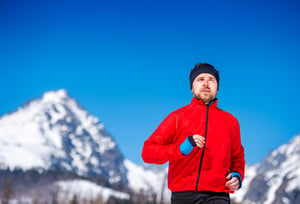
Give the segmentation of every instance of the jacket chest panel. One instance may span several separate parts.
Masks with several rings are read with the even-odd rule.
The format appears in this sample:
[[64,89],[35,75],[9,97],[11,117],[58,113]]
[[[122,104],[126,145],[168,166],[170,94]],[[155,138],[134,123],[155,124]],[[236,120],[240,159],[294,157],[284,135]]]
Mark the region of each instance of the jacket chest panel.
[[205,114],[197,115],[193,114],[195,115],[187,114],[189,115],[183,115],[185,116],[181,119],[179,128],[178,129],[177,134],[178,140],[183,141],[186,137],[197,134],[202,135],[204,136],[205,132],[206,121]]
[[230,146],[232,130],[230,125],[228,125],[228,121],[226,117],[223,117],[223,115],[218,113],[218,111],[214,110],[210,110],[208,116],[208,122],[207,119],[206,109],[203,108],[201,111],[196,111],[184,114],[180,119],[179,126],[177,132],[177,140],[180,142],[185,141],[186,137],[197,134],[205,137],[206,127],[207,122],[207,146],[214,148],[224,148]]

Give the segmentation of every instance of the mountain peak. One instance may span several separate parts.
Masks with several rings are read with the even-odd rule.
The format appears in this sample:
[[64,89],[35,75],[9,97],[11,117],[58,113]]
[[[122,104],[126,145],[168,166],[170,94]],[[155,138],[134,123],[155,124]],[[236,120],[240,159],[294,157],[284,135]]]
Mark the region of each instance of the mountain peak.
[[65,89],[60,89],[56,91],[49,91],[45,93],[44,94],[42,98],[42,101],[45,102],[59,102],[64,100],[70,97],[69,96],[69,95]]

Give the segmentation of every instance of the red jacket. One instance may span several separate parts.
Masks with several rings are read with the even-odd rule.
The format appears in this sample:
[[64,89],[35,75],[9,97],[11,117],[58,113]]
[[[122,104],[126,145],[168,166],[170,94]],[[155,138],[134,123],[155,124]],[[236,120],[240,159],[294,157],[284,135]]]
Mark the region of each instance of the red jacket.
[[[225,187],[226,179],[228,172],[236,171],[240,174],[242,179],[244,179],[244,170],[245,166],[244,153],[244,149],[241,144],[240,129],[238,120],[230,114],[222,110],[217,107],[217,100],[212,104],[207,106],[200,100],[193,98],[191,104],[185,106],[173,112],[167,116],[147,140],[145,141],[142,152],[142,157],[145,163],[163,164],[169,161],[168,187],[172,192],[183,191],[202,191],[225,192],[232,193],[229,189]],[[179,146],[189,136],[197,134],[204,136],[207,130],[205,148],[194,147],[191,153],[185,156],[181,152]],[[202,153],[203,155],[202,163],[200,162]]]

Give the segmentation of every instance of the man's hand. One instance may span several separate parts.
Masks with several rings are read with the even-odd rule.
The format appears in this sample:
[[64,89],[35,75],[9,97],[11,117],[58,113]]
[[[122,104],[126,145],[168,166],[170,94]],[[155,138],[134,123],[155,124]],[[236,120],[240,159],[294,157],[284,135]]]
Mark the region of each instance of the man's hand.
[[199,135],[193,135],[193,139],[197,147],[198,145],[199,148],[203,148],[205,143],[205,138],[203,136]]
[[225,185],[226,187],[232,191],[236,191],[238,190],[240,186],[240,182],[238,178],[235,176],[232,178],[231,179],[232,175],[230,172],[226,177],[227,181]]

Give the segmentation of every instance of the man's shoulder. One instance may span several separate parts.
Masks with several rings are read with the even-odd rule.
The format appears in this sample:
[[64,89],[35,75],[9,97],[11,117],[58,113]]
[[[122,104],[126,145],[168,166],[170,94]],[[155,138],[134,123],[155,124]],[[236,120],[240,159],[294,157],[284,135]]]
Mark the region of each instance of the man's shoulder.
[[191,107],[191,104],[186,104],[188,105],[185,105],[172,112],[171,114],[177,115],[181,113],[186,111],[187,110]]
[[188,105],[185,105],[175,110],[168,114],[167,118],[171,119],[175,119],[179,117],[181,114],[185,112],[190,108],[191,104],[186,104]]
[[232,114],[220,108],[218,108],[218,109],[221,115],[222,113],[223,115],[223,116],[231,119],[237,121],[237,118]]

